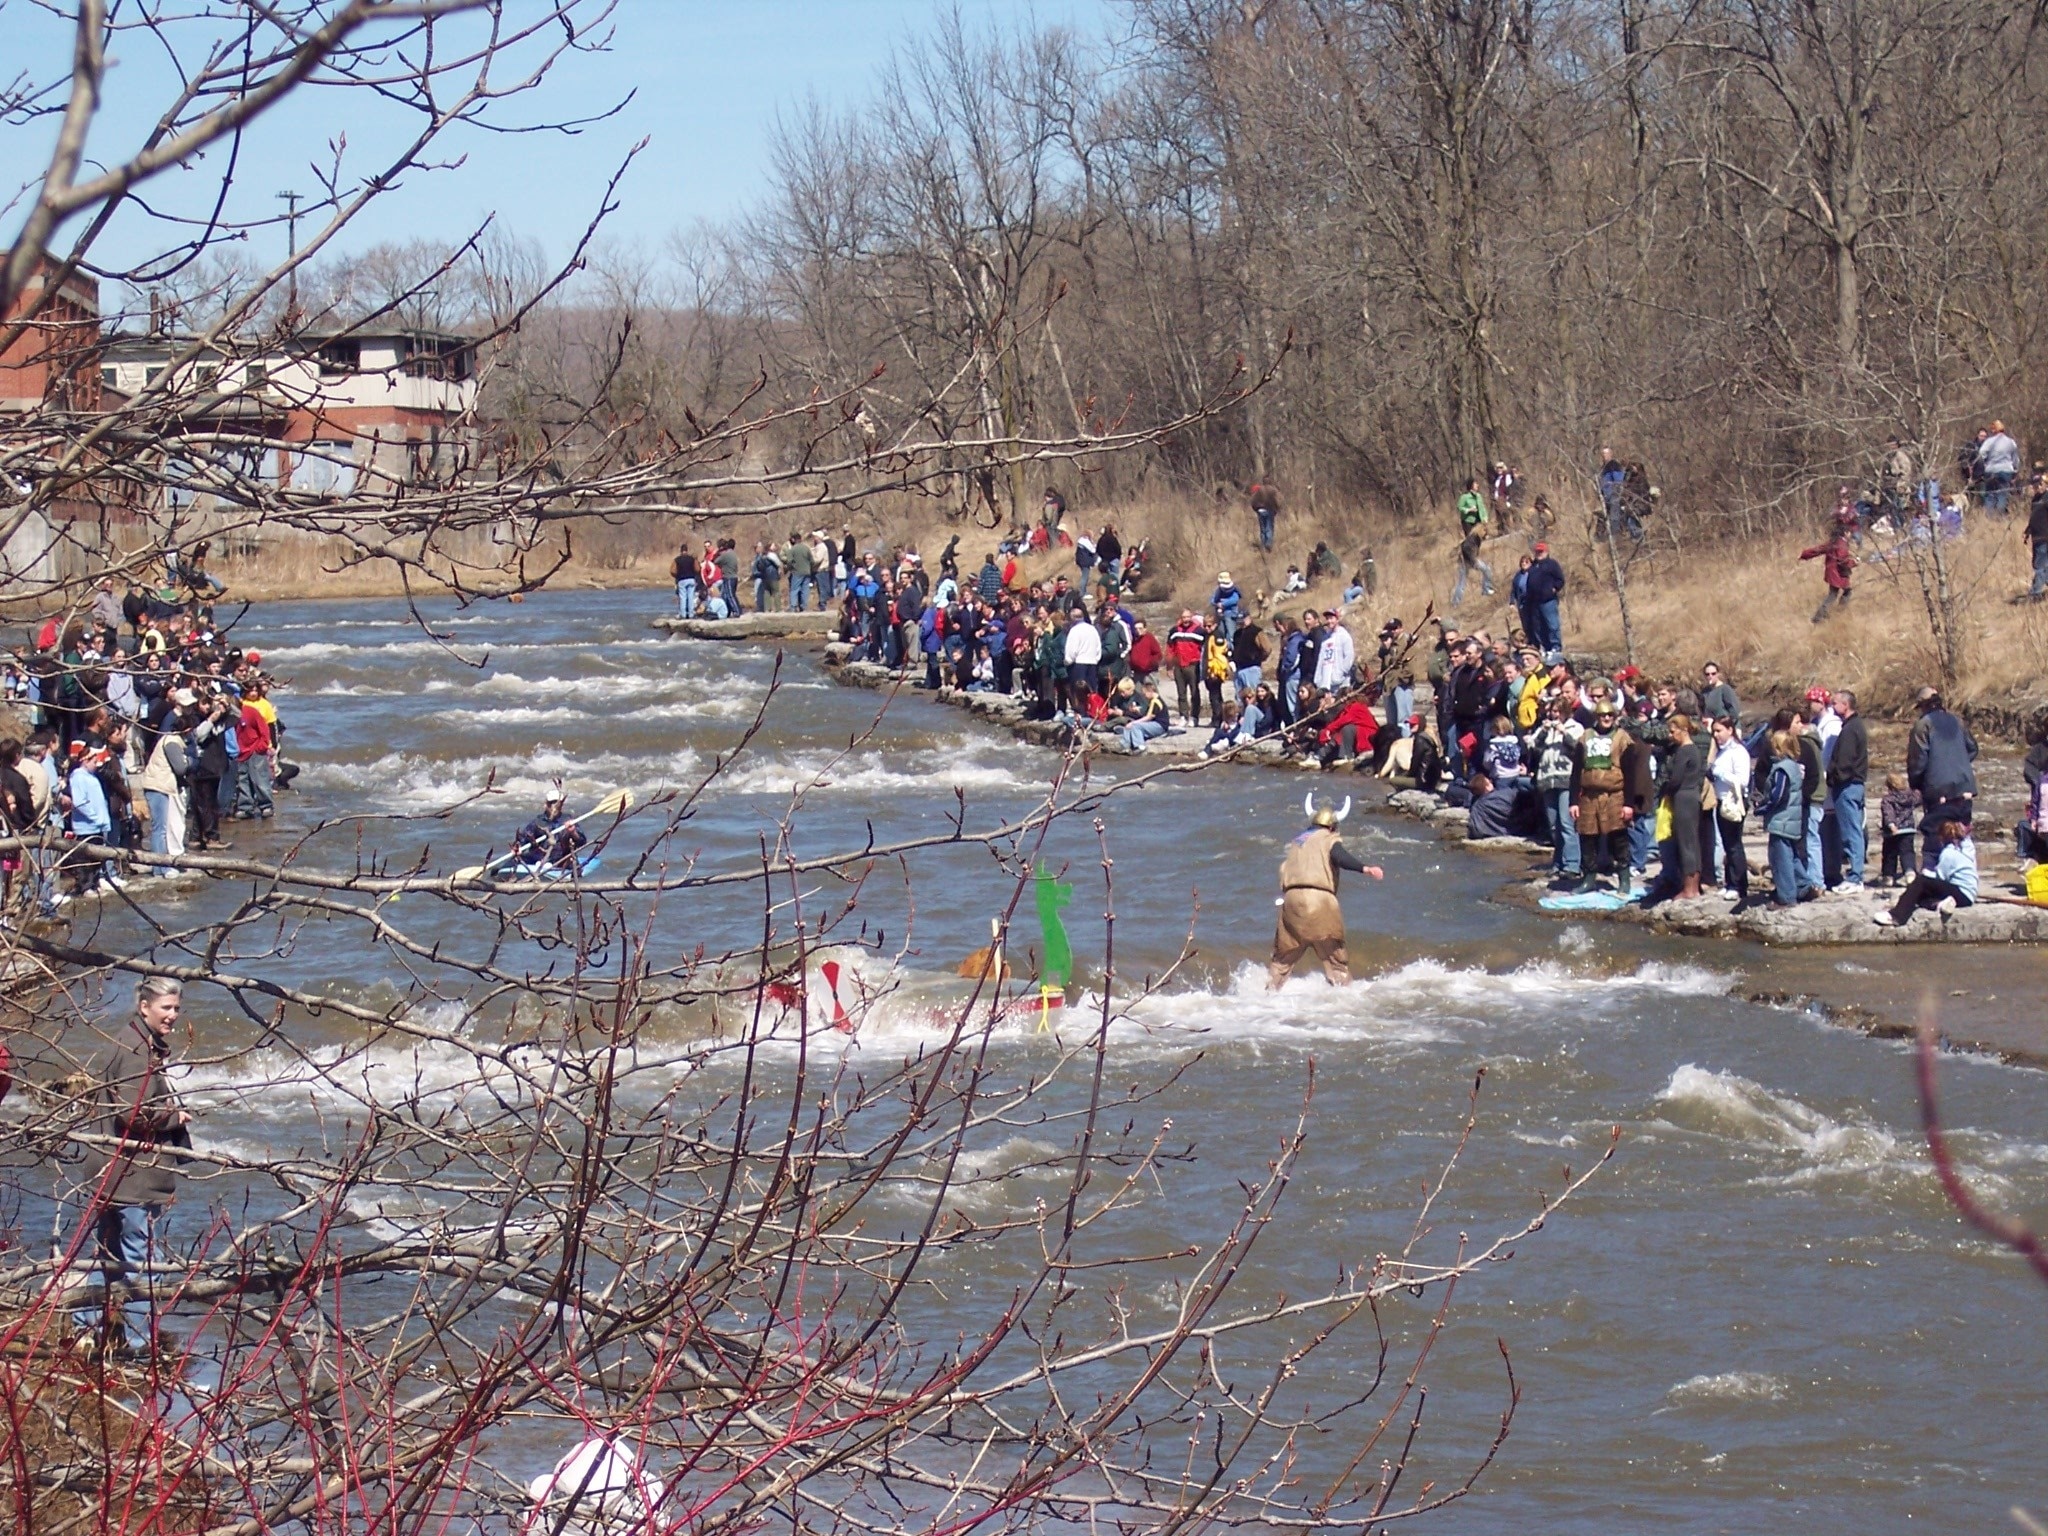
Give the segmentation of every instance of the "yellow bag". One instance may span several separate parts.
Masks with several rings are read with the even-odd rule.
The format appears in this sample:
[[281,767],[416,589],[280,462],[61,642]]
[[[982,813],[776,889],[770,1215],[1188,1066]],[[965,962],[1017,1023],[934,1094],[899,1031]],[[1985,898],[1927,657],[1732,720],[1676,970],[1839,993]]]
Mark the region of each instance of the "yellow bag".
[[1654,840],[1659,843],[1669,840],[1674,836],[1673,806],[1670,797],[1660,800],[1656,813],[1654,828]]
[[2048,864],[2036,864],[2027,874],[2026,885],[2028,903],[2048,907]]

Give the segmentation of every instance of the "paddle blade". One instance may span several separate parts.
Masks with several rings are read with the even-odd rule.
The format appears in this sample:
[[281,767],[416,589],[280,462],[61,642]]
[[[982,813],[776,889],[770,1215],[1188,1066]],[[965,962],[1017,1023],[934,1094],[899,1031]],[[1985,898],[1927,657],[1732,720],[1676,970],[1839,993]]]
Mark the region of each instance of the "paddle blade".
[[471,866],[456,870],[450,878],[455,882],[466,882],[481,878],[485,873],[484,866]]
[[612,792],[599,801],[586,815],[596,817],[620,815],[631,809],[633,802],[633,798],[630,790],[622,788]]

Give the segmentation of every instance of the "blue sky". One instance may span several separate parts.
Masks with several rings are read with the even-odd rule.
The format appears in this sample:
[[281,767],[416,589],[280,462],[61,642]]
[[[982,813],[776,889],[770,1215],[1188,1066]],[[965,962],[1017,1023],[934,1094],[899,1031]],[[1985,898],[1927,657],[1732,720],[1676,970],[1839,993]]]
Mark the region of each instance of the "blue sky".
[[[553,134],[506,137],[461,129],[442,141],[443,157],[465,156],[460,169],[413,176],[352,228],[347,247],[415,236],[455,237],[496,213],[505,227],[561,255],[595,209],[605,177],[639,138],[650,140],[622,187],[622,207],[606,224],[613,242],[654,246],[671,230],[732,215],[758,194],[764,181],[773,122],[811,97],[846,108],[867,100],[892,48],[932,34],[940,13],[933,0],[619,0],[610,52],[565,60],[541,95],[508,106],[508,115],[525,120],[591,110],[634,92],[623,113],[572,138]],[[289,187],[310,194],[318,185],[307,167],[346,133],[349,163],[368,166],[375,152],[397,142],[402,118],[365,112],[358,94],[310,92],[289,104],[244,148],[238,167],[238,205],[249,213],[277,209],[274,193]],[[170,72],[141,38],[117,46],[93,151],[110,157],[143,129],[161,107]],[[1052,23],[1104,38],[1122,22],[1115,0],[956,0],[970,29]],[[17,1],[0,0],[0,26],[22,50],[16,59],[40,73],[63,62],[69,48],[63,29]],[[52,129],[39,124],[0,131],[3,162],[39,166]],[[126,220],[109,234],[109,254],[131,258],[160,248],[161,238]],[[214,179],[174,173],[151,195],[185,208]],[[0,230],[12,234],[19,207],[0,213]]]

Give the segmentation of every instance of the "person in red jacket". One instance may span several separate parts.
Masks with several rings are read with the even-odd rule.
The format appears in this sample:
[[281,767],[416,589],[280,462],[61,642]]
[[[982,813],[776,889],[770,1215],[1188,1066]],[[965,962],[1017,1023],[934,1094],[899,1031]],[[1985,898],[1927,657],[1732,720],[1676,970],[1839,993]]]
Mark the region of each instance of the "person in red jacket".
[[1206,638],[1200,623],[1190,611],[1184,609],[1166,644],[1167,653],[1174,666],[1177,708],[1185,727],[1200,724],[1201,672]]
[[[1319,757],[1322,767],[1329,768],[1341,759],[1372,759],[1374,739],[1379,723],[1368,702],[1355,698],[1333,713],[1318,735]],[[1336,695],[1325,692],[1323,699],[1326,707],[1334,704]]]
[[1142,684],[1152,685],[1154,675],[1165,660],[1164,648],[1143,619],[1138,619],[1135,626],[1136,630],[1127,659],[1132,673]]
[[1845,608],[1851,596],[1852,572],[1858,562],[1850,546],[1848,528],[1838,521],[1828,542],[1805,550],[1800,555],[1801,561],[1820,558],[1825,561],[1824,573],[1826,588],[1821,604],[1814,614],[1812,622],[1818,625],[1829,617],[1831,608]]

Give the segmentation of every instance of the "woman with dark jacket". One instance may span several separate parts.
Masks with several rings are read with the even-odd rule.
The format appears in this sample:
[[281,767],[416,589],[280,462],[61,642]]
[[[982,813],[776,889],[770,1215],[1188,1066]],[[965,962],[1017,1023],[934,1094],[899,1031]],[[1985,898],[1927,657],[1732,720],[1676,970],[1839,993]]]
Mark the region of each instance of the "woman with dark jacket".
[[226,731],[235,719],[225,696],[216,696],[202,706],[192,732],[192,745],[188,757],[188,781],[190,824],[196,831],[188,840],[188,848],[195,850],[225,846],[219,835],[219,788],[222,780],[231,770],[226,744]]
[[1664,755],[1657,790],[1659,799],[1670,803],[1672,836],[1663,846],[1663,864],[1652,900],[1697,898],[1701,893],[1701,848],[1700,828],[1706,771],[1704,751],[1693,738],[1690,718],[1682,713],[1669,717],[1670,745]]

